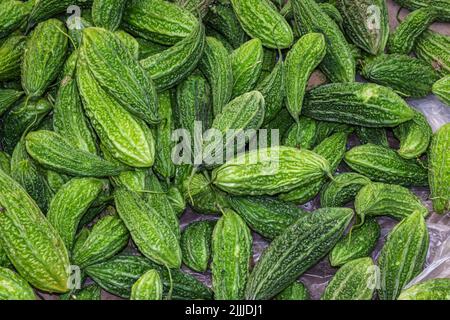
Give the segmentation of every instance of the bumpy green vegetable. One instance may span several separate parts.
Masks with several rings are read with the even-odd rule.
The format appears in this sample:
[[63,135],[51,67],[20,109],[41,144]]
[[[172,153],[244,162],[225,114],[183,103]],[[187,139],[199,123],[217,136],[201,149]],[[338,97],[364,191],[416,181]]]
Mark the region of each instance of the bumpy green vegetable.
[[94,284],[85,287],[81,289],[71,293],[62,295],[60,296],[60,300],[81,300],[79,301],[88,300],[101,300],[101,289],[98,285]]
[[124,8],[128,0],[94,0],[92,7],[92,17],[93,21],[97,27],[101,27],[109,30],[114,31],[118,28],[121,22]]
[[283,145],[296,148],[303,149],[311,149],[316,139],[317,122],[313,119],[306,117],[300,117],[298,122],[294,123],[288,131],[284,137],[283,141]]
[[60,189],[52,200],[47,216],[48,220],[58,232],[69,250],[72,248],[79,222],[81,218],[86,212],[93,202],[98,196],[102,190],[107,187],[104,181],[92,178],[76,178],[71,180]]
[[377,277],[376,268],[371,258],[366,257],[354,260],[346,264],[338,270],[326,288],[324,293],[321,298],[323,300],[372,300],[373,295],[377,284]]
[[4,112],[6,112],[23,94],[23,92],[12,89],[0,89],[0,116],[2,116]]
[[414,51],[418,57],[431,65],[443,76],[450,74],[450,54],[448,50],[450,43],[450,36],[446,36],[432,31],[425,31],[418,39]]
[[36,128],[48,113],[52,110],[52,106],[47,99],[40,99],[36,101],[27,101],[26,99],[15,105],[5,117],[2,126],[2,139],[3,147],[6,152],[11,153],[16,145],[27,132]]
[[206,17],[206,22],[208,26],[216,30],[222,34],[234,48],[238,48],[241,44],[245,43],[246,35],[239,22],[230,4],[221,3],[217,3],[209,8],[208,14]]
[[92,130],[83,113],[83,108],[78,91],[78,87],[76,83],[75,75],[76,65],[78,57],[78,52],[74,51],[67,60],[62,73],[62,77],[54,106],[53,123],[55,132],[61,135],[74,146],[79,149],[95,154],[97,153],[96,141]]
[[98,221],[94,226],[88,236],[82,244],[74,249],[72,255],[72,262],[82,268],[97,263],[102,262],[110,258],[122,250],[127,245],[129,237],[129,233],[123,222],[118,217],[110,216],[105,216]]
[[153,269],[148,271],[138,279],[132,287],[130,300],[162,300],[163,290],[163,285],[159,273]]
[[212,4],[213,0],[176,0],[175,2],[184,8],[195,14],[200,13],[200,16],[203,17],[208,13],[210,9],[210,5]]
[[66,53],[68,46],[68,40],[65,34],[67,31],[64,25],[61,21],[54,19],[50,19],[39,24],[34,30],[27,43],[23,59],[22,68],[22,85],[26,94],[30,97],[41,97],[50,84],[55,80],[63,65],[66,57]]
[[177,235],[170,224],[164,216],[153,208],[136,193],[122,188],[116,190],[114,198],[117,211],[130,232],[133,240],[139,249],[144,255],[158,263],[173,268],[179,268],[181,264],[181,252]]
[[438,16],[438,12],[432,7],[425,7],[412,11],[398,26],[394,33],[390,36],[389,43],[389,51],[392,53],[409,54],[415,45],[417,39],[423,32],[427,30],[430,25]]
[[230,57],[232,67],[234,84],[232,97],[236,97],[253,90],[260,76],[262,69],[263,53],[264,55],[262,44],[259,39],[253,39],[243,44],[232,53]]
[[446,278],[442,279],[432,279],[419,283],[408,288],[402,291],[397,300],[450,300],[450,279]]
[[102,143],[108,150],[114,158],[128,165],[135,167],[149,167],[153,165],[154,161],[154,139],[150,130],[146,128],[145,123],[139,122],[128,112],[112,97],[99,85],[91,73],[85,61],[80,57],[77,68],[77,81],[87,115],[90,119],[92,124]]
[[286,229],[301,217],[302,217],[308,214],[292,203],[281,201],[275,198],[267,197],[228,197],[228,202],[232,209],[241,216],[248,225],[256,232],[269,239],[273,239],[280,235]]
[[35,300],[35,295],[32,288],[30,286],[22,277],[15,273],[11,270],[6,268],[0,267],[0,300]]
[[211,86],[212,99],[214,115],[217,115],[221,113],[222,109],[229,101],[231,99],[233,87],[233,75],[231,63],[231,60],[227,51],[221,42],[215,38],[211,37],[206,37],[204,54],[199,64],[200,69],[208,80]]
[[59,135],[53,132],[41,130],[29,133],[25,139],[27,151],[33,159],[43,166],[52,170],[70,175],[81,176],[101,177],[108,176],[115,176],[126,169],[122,166],[112,163],[92,154],[78,149],[74,149],[72,145]]
[[212,283],[215,300],[239,300],[244,298],[244,293],[250,270],[250,261],[252,254],[252,239],[250,231],[244,221],[236,213],[231,210],[225,210],[223,215],[214,228],[212,239],[212,263],[211,267],[212,273]]
[[261,195],[266,194],[271,195],[289,191],[295,188],[320,178],[330,172],[330,166],[327,160],[320,156],[310,151],[304,149],[300,150],[293,148],[280,146],[247,152],[228,161],[223,165],[213,171],[212,178],[212,182],[221,189],[229,193],[239,195]]
[[413,159],[408,160],[403,158],[394,150],[386,147],[370,144],[353,147],[351,150],[347,152],[344,158],[345,162],[354,170],[366,176],[372,180],[377,181],[408,186],[428,186],[427,171],[424,165]]
[[353,229],[343,238],[338,242],[329,255],[330,264],[334,267],[339,267],[353,260],[370,256],[376,245],[381,233],[381,229],[378,223],[373,219],[367,219],[362,226]]
[[4,171],[5,173],[9,175],[11,171],[11,156],[5,152],[1,151],[0,152],[0,170]]
[[276,10],[269,2],[269,0],[230,0],[237,17],[241,24],[243,29],[253,38],[257,38],[261,40],[264,46],[271,48],[287,48],[293,43],[293,33],[288,23]]
[[355,78],[355,61],[351,52],[350,47],[347,43],[345,38],[338,26],[330,17],[323,12],[318,4],[313,0],[291,0],[296,23],[302,35],[312,32],[319,32],[323,34],[327,40],[327,52],[321,65],[321,69],[332,82],[353,82]]
[[160,274],[164,289],[164,297],[166,297],[171,287],[172,289],[172,299],[180,300],[185,299],[189,300],[206,299],[211,299],[211,291],[194,277],[185,273],[178,269],[170,269],[172,281],[167,270],[143,257],[139,256],[123,255],[118,255],[105,262],[93,265],[86,268],[86,273],[99,285],[105,290],[115,295],[125,298],[130,298],[132,285],[147,271],[153,269],[157,270]]
[[139,60],[139,42],[130,34],[122,30],[118,30],[113,33],[118,37],[122,44],[126,47],[133,57],[134,59]]
[[309,216],[300,219],[283,232],[280,236],[275,239],[263,253],[251,274],[246,290],[246,298],[251,300],[264,299],[269,299],[273,297],[283,290],[308,269],[327,254],[337,242],[349,224],[353,216],[353,210],[346,208],[327,208],[318,210]]
[[406,159],[410,159],[417,158],[427,151],[429,145],[431,140],[432,134],[432,129],[425,116],[419,111],[415,111],[415,117],[410,121],[404,123],[394,129],[394,133],[397,138],[400,142],[400,147],[398,151],[399,155]]
[[123,24],[126,30],[135,35],[152,41],[167,45],[172,45],[187,37],[195,27],[197,23],[196,17],[187,10],[175,4],[162,0],[129,0],[126,5],[123,17]]
[[369,127],[393,127],[412,119],[415,116],[413,111],[404,100],[400,97],[391,89],[371,83],[338,83],[321,86],[310,91],[307,95],[307,100],[304,105],[302,114],[318,120],[330,121],[350,124]]
[[380,284],[381,288],[378,292],[380,299],[385,300],[395,300],[400,294],[405,285],[422,271],[425,261],[429,245],[429,236],[426,224],[423,215],[417,211],[396,225],[389,235],[386,242],[381,251],[378,263],[380,270],[381,277]]
[[294,283],[285,289],[279,294],[275,297],[275,300],[309,300],[309,294],[308,290],[304,284],[300,282],[294,282]]
[[31,10],[32,6],[31,7],[30,3],[20,1],[12,0],[5,0],[0,3],[0,11],[2,14],[0,18],[0,39],[10,34],[24,23]]
[[371,144],[381,145],[389,148],[389,144],[387,136],[386,129],[384,128],[362,127],[357,127],[356,129],[356,133],[358,138],[362,144],[373,143]]
[[389,35],[389,19],[386,1],[382,0],[336,0],[336,6],[343,17],[343,28],[348,38],[359,47],[372,55],[376,55],[384,51]]
[[432,88],[433,93],[443,102],[448,106],[450,106],[450,75],[448,75],[435,83]]
[[276,117],[283,107],[284,95],[284,74],[285,66],[282,60],[280,59],[273,68],[270,73],[266,76],[257,84],[256,89],[258,91],[262,94],[265,100],[265,109],[264,124],[268,123]]
[[363,63],[362,75],[367,79],[378,84],[390,87],[402,96],[411,97],[423,97],[427,95],[431,92],[432,86],[438,79],[438,75],[432,67],[425,62],[405,55],[397,54],[386,55],[382,54],[374,58],[370,58]]
[[450,11],[449,7],[450,3],[449,0],[395,0],[399,5],[412,11],[422,8],[429,7],[436,9],[439,14],[439,20],[444,21],[450,21]]
[[6,81],[15,79],[20,77],[22,57],[26,41],[26,37],[17,35],[13,35],[8,38],[5,41],[0,47],[0,81]]
[[214,226],[214,222],[210,221],[200,221],[189,224],[184,230],[181,237],[181,246],[183,261],[184,264],[191,269],[198,272],[204,272],[207,270],[211,253],[211,244],[212,234]]
[[442,127],[434,134],[428,155],[429,157],[429,182],[431,193],[431,198],[433,203],[433,207],[436,212],[442,214],[450,210],[450,163],[450,154],[448,151],[450,147],[450,124],[447,124]]
[[285,63],[285,86],[287,107],[291,114],[297,122],[302,109],[304,96],[309,79],[312,73],[323,59],[326,53],[326,45],[325,38],[322,34],[316,33],[309,33],[300,38],[292,48],[287,55]]
[[[29,22],[31,25],[38,22],[43,21],[58,14],[66,12],[71,5],[75,5],[81,7],[86,7],[91,6],[92,0],[35,0],[30,2],[33,6],[29,18]],[[77,11],[73,8],[69,8],[72,9],[71,13],[75,13]]]
[[371,182],[369,178],[359,174],[350,172],[351,173],[343,173],[336,176],[334,178],[329,184],[324,187],[320,195],[321,207],[338,207],[346,205],[348,202],[352,201],[362,187],[366,185]]
[[205,32],[203,24],[199,22],[194,28],[193,26],[191,33],[181,41],[166,50],[151,56],[140,61],[141,64],[148,73],[155,84],[158,91],[163,91],[174,86],[186,77],[194,70],[202,56],[204,48],[205,38]]
[[19,274],[35,287],[41,290],[51,292],[68,292],[68,279],[69,261],[67,251],[61,238],[39,209],[36,204],[20,185],[2,171],[0,171],[0,208],[0,245],[4,250]]
[[140,65],[133,57],[131,53],[112,32],[99,28],[86,28],[83,32],[83,36],[82,45],[80,51],[80,57],[86,64],[92,75],[101,87],[113,97],[119,101],[126,110],[150,124],[155,124],[159,122],[158,112],[157,110],[158,106],[156,90],[151,79]]

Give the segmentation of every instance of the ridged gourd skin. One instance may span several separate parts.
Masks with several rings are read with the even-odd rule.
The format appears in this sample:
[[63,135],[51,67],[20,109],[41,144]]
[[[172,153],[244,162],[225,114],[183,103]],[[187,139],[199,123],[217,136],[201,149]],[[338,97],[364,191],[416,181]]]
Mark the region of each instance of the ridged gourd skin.
[[150,76],[159,92],[163,91],[175,86],[186,77],[195,69],[203,54],[205,43],[205,29],[202,23],[198,22],[191,30],[191,32],[182,40],[166,50],[150,56],[140,61],[140,63]]
[[213,171],[212,178],[212,183],[219,188],[231,194],[238,195],[273,195],[283,192],[287,192],[295,188],[321,178],[326,174],[330,172],[330,165],[327,160],[311,151],[279,146],[247,152],[234,158]]
[[353,200],[361,188],[371,182],[370,179],[358,173],[348,172],[349,173],[344,173],[334,176],[334,180],[329,182],[322,190],[320,196],[320,202],[322,207],[340,207],[345,205],[349,202]]
[[439,80],[434,84],[432,89],[433,93],[434,94],[444,103],[448,106],[450,107],[450,75],[447,76]]
[[89,177],[101,177],[114,176],[125,170],[125,167],[105,160],[93,154],[73,148],[71,144],[59,135],[50,131],[40,130],[28,134],[25,139],[27,151],[34,160],[44,167],[64,174]]
[[128,0],[94,0],[92,6],[92,19],[95,25],[99,27],[107,29],[111,31],[115,31],[119,27],[122,20],[123,11]]
[[84,301],[84,300],[88,301],[101,300],[101,289],[98,285],[94,284],[92,284],[85,287],[66,294],[60,295],[59,299],[62,300],[77,300]]
[[383,54],[373,58],[369,58],[363,63],[362,74],[365,78],[372,82],[391,88],[400,95],[406,97],[423,97],[431,93],[433,84],[439,79],[437,72],[430,65],[423,61],[406,55],[398,54],[391,54],[389,55]]
[[326,45],[325,38],[322,34],[316,33],[308,33],[300,38],[291,49],[287,55],[285,62],[285,77],[284,81],[285,87],[287,108],[295,120],[298,122],[301,112],[304,98],[309,79],[311,75],[324,58],[326,53]]
[[425,218],[428,214],[428,210],[418,197],[412,193],[409,189],[398,185],[373,182],[363,187],[358,193],[355,199],[355,211],[362,221],[364,221],[366,217],[388,216],[398,220],[401,220],[408,217],[416,211],[419,211]]
[[172,226],[162,214],[154,209],[135,192],[121,188],[115,191],[114,198],[117,211],[130,233],[133,240],[141,253],[145,256],[159,264],[172,268],[179,268],[181,265],[181,251],[178,240],[178,236],[174,231]]
[[135,37],[123,30],[118,30],[114,32],[116,36],[121,42],[123,46],[125,46],[135,60],[139,60],[139,43]]
[[253,39],[247,42],[246,42],[232,52],[230,56],[233,74],[233,79],[234,81],[232,98],[239,96],[254,89],[262,71],[262,65],[264,53],[261,41],[258,39]]
[[158,114],[161,121],[154,130],[155,142],[155,162],[153,168],[153,170],[167,180],[175,176],[175,165],[172,160],[171,156],[172,150],[175,145],[175,141],[172,141],[171,136],[175,128],[173,113],[173,104],[170,91],[159,94],[159,103]]
[[324,13],[318,4],[313,0],[291,0],[296,24],[299,28],[302,35],[312,32],[318,32],[323,33],[327,42],[327,51],[320,68],[331,82],[351,82],[355,81],[356,64],[349,46],[343,34],[336,23]]
[[26,20],[31,10],[30,3],[25,3],[21,1],[11,0],[4,0],[0,5],[0,12],[2,12],[2,16],[0,18],[0,39],[10,34],[15,30],[20,27]]
[[21,75],[22,85],[25,92],[30,98],[34,98],[42,96],[49,86],[57,77],[63,66],[65,60],[68,47],[68,39],[66,35],[67,30],[63,22],[56,19],[50,19],[37,25],[28,39],[23,57]]
[[158,102],[156,89],[150,77],[128,49],[122,44],[121,40],[110,31],[100,28],[87,28],[83,30],[83,36],[82,45],[80,49],[80,59],[84,61],[87,67],[99,85],[114,98],[129,112],[151,125],[157,124],[160,120],[158,116]]
[[87,210],[96,199],[102,190],[107,187],[106,182],[95,178],[74,178],[64,185],[55,195],[50,204],[50,207],[47,213],[47,218],[48,220],[58,232],[67,248],[71,251],[80,220]]
[[197,19],[192,13],[176,4],[161,0],[128,0],[125,9],[122,24],[126,30],[136,36],[144,38],[151,41],[166,45],[173,45],[188,36],[198,23]]
[[[147,271],[153,269],[157,270],[160,274],[164,289],[164,297],[166,298],[171,286],[169,274],[165,267],[159,266],[147,259],[141,256],[125,255],[118,255],[104,262],[87,267],[86,272],[98,285],[108,292],[126,299],[130,297],[132,285]],[[194,277],[185,273],[178,269],[172,269],[171,272],[173,289],[171,298],[175,300],[200,300],[212,299],[211,291]]]
[[23,92],[12,89],[0,89],[0,116],[2,116],[23,94]]
[[343,131],[347,131],[351,133],[352,127],[344,123],[333,122],[325,121],[316,121],[316,128],[315,139],[313,143],[313,147],[317,146],[318,145],[328,137],[335,133]]
[[69,259],[67,250],[60,236],[48,221],[32,199],[20,185],[2,171],[0,171],[0,205],[2,209],[0,213],[0,245],[5,251],[8,257],[20,275],[36,288],[43,291],[61,293],[68,291],[69,267]]
[[331,266],[336,267],[342,266],[353,260],[370,256],[374,249],[381,235],[381,228],[375,219],[367,219],[362,225],[357,228],[353,228],[346,236],[339,240],[331,252],[330,251],[329,259]]
[[91,127],[86,118],[83,112],[83,108],[76,81],[76,65],[78,58],[78,51],[74,51],[69,57],[66,62],[62,74],[60,84],[54,105],[53,116],[53,125],[55,132],[61,135],[75,147],[82,150],[95,154],[97,153],[97,149],[95,137]]
[[188,268],[198,272],[204,272],[207,270],[211,255],[211,247],[212,233],[214,228],[215,222],[211,221],[198,221],[190,224],[183,230],[180,243],[182,252],[183,262]]
[[223,34],[223,35],[232,46],[233,48],[237,48],[244,43],[247,37],[245,32],[242,28],[240,23],[233,9],[230,4],[221,3],[217,3],[210,7],[207,15],[205,19],[207,26],[214,29]]
[[439,19],[437,20],[444,21],[450,21],[450,0],[395,0],[396,3],[405,8],[412,11],[422,8],[430,7],[436,9],[437,12],[439,12]]
[[231,210],[226,209],[222,216],[217,222],[214,228],[212,238],[212,261],[211,265],[212,277],[212,284],[215,300],[242,300],[244,297],[245,289],[250,272],[250,264],[252,256],[252,238],[250,230],[241,217]]
[[11,270],[0,266],[0,300],[35,300],[36,298],[32,288],[23,278]]
[[184,212],[186,208],[186,202],[179,188],[175,186],[171,186],[167,191],[166,195],[177,217],[180,218],[181,216]]
[[0,151],[0,170],[9,175],[11,171],[11,156],[5,152],[4,151]]
[[334,246],[341,237],[348,226],[353,216],[353,210],[346,208],[324,208],[316,211],[309,216],[301,218],[287,229],[279,236],[273,240],[269,247],[265,250],[251,273],[246,290],[246,299],[251,300],[264,300],[271,299],[287,287],[302,274],[326,255]]
[[407,186],[428,186],[428,173],[423,164],[413,159],[404,159],[394,150],[386,147],[369,144],[358,146],[353,148],[346,153],[344,160],[349,167],[355,171],[368,177],[373,181],[376,181]]
[[284,102],[285,91],[284,86],[284,78],[285,66],[282,60],[280,59],[271,70],[256,86],[256,90],[260,92],[263,96],[265,101],[265,106],[264,119],[263,124],[267,124],[274,119],[284,106],[283,102]]
[[47,212],[49,204],[54,195],[47,181],[45,172],[39,167],[36,164],[30,157],[26,151],[25,142],[22,140],[17,143],[11,158],[10,169],[10,176],[19,183],[36,202],[36,203],[43,212]]
[[408,288],[403,290],[397,300],[450,300],[450,279],[447,278],[437,279],[431,279],[414,285]]
[[40,22],[52,17],[58,14],[63,13],[72,5],[75,5],[81,7],[88,7],[92,4],[92,0],[34,0],[32,10],[29,17],[29,24],[33,25],[32,24]]
[[417,211],[400,222],[389,234],[378,259],[378,265],[380,269],[380,288],[378,291],[378,295],[381,300],[396,300],[404,287],[423,270],[429,246],[429,235],[424,218],[420,212]]
[[321,300],[372,300],[377,283],[377,278],[376,267],[370,257],[366,257],[350,261],[339,269],[327,286],[324,293],[321,298]]
[[188,77],[177,86],[176,93],[176,103],[174,103],[174,110],[173,115],[176,128],[181,128],[187,130],[191,136],[191,150],[194,150],[194,141],[201,137],[196,137],[194,129],[196,121],[201,122],[203,132],[210,128],[213,120],[213,115],[211,89],[207,80],[200,74],[194,73]]
[[91,73],[86,63],[80,57],[77,67],[77,80],[85,111],[89,119],[101,142],[114,158],[127,165],[138,168],[145,167],[150,167],[154,164],[155,149],[153,136],[150,129],[146,128],[143,121],[140,122],[122,107],[120,103],[112,97],[100,86]]
[[199,63],[199,68],[208,80],[211,86],[211,94],[213,107],[213,111],[215,116],[221,113],[222,109],[231,99],[234,81],[231,61],[227,50],[220,41],[213,37],[206,37],[205,44],[204,53]]
[[283,16],[279,14],[273,4],[268,0],[231,0],[232,7],[245,32],[253,38],[257,38],[261,40],[264,46],[271,48],[278,48],[280,49],[287,48],[293,43],[293,33],[290,26]]
[[306,216],[307,213],[292,203],[286,202],[270,197],[249,197],[243,196],[239,197],[235,196],[229,196],[228,201],[230,206],[249,226],[253,230],[267,239],[273,239],[280,235],[286,229],[300,218]]
[[385,0],[336,0],[336,6],[343,17],[343,28],[348,38],[360,48],[370,54],[375,55],[384,52],[385,47],[389,36],[389,19],[387,5]]
[[283,146],[293,147],[301,149],[312,149],[314,143],[316,139],[317,122],[313,119],[306,117],[300,117],[298,122],[296,122],[290,127],[286,133],[283,138]]
[[194,14],[200,13],[200,16],[203,17],[210,11],[210,7],[213,2],[213,0],[176,0],[175,2],[180,6],[186,9]]
[[163,285],[159,273],[153,269],[148,271],[137,280],[132,286],[130,300],[162,300],[163,292]]
[[0,47],[0,81],[5,81],[12,80],[20,78],[21,70],[21,64],[27,37],[18,35],[12,35],[3,42]]
[[387,147],[389,147],[389,141],[388,143],[387,133],[385,128],[363,127],[360,126],[356,128],[356,134],[361,144],[365,144],[370,143]]
[[425,7],[413,11],[400,23],[390,37],[388,45],[388,50],[390,53],[409,54],[413,49],[417,39],[423,32],[427,30],[430,25],[435,21],[438,16],[438,12],[432,7]]
[[52,106],[47,99],[43,98],[35,101],[27,101],[27,99],[23,99],[12,108],[4,117],[2,127],[2,135],[1,139],[4,150],[9,153],[12,153],[15,147],[22,137],[24,135],[28,132],[36,128],[51,111],[53,107]]
[[415,116],[413,111],[404,100],[391,89],[386,87],[371,83],[337,83],[320,86],[308,92],[305,103],[302,110],[303,115],[311,117],[315,119],[369,127],[393,127],[412,119]]
[[[342,131],[343,132],[338,132],[325,139],[313,149],[313,152],[327,160],[330,165],[330,170],[331,174],[334,174],[342,160],[347,149],[348,132]],[[328,177],[322,177],[319,179],[311,182],[306,185],[303,185],[279,196],[283,201],[291,201],[297,204],[303,204],[311,200],[320,192]]]
[[296,301],[309,300],[310,296],[308,290],[304,284],[296,281],[277,295],[274,299],[277,300],[291,300]]
[[414,159],[419,157],[425,153],[429,146],[433,132],[431,127],[426,118],[420,111],[415,111],[415,117],[411,120],[400,125],[393,130],[396,137],[400,142],[400,147],[398,151],[399,155],[406,159]]
[[450,210],[450,155],[449,151],[450,147],[450,124],[447,124],[442,127],[434,134],[428,154],[429,160],[429,182],[431,193],[430,197],[433,203],[433,207],[436,212],[440,214],[444,214]]
[[[289,130],[294,124],[294,120],[286,108],[282,108],[275,116],[272,120],[266,123],[263,123],[262,128],[263,129],[267,129],[269,133],[271,129],[277,129],[279,134],[279,139],[280,139],[287,135],[287,134]],[[269,146],[272,142],[272,138],[270,135],[268,138],[268,144]],[[276,143],[280,144],[280,140]]]
[[105,261],[118,253],[127,245],[129,238],[129,232],[121,219],[115,216],[105,216],[96,223],[82,245],[76,248],[72,252],[72,262],[83,269],[87,266]]
[[442,76],[450,75],[450,53],[448,49],[450,46],[450,37],[439,33],[428,30],[422,33],[422,34],[418,39],[414,48],[414,52],[418,57],[434,67],[435,70]]
[[[251,139],[256,135],[256,131],[260,128],[264,119],[265,101],[261,93],[257,91],[250,91],[234,99],[225,106],[220,114],[215,117],[210,128],[215,130],[212,136],[207,135],[204,139],[202,151],[203,157],[203,161],[207,166],[220,165],[230,157],[234,156],[234,150],[241,151],[245,146],[246,141]],[[222,139],[216,139],[214,135],[220,132]],[[248,133],[244,130],[250,130],[253,129],[253,133]],[[219,150],[222,152],[215,152]]]

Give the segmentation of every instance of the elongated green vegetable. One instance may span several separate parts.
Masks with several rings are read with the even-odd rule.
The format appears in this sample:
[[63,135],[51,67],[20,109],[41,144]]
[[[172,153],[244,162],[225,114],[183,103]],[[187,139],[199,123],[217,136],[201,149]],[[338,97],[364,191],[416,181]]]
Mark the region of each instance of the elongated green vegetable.
[[448,106],[450,106],[450,75],[448,75],[435,83],[432,88],[433,93],[443,102]]
[[0,38],[5,37],[18,28],[25,22],[32,8],[32,6],[27,2],[18,1],[14,0],[5,0],[0,3],[0,11],[2,14],[0,18]]
[[309,300],[309,294],[308,290],[304,284],[300,282],[294,282],[294,283],[285,289],[279,294],[275,297],[275,300]]
[[0,116],[2,116],[4,112],[6,112],[23,94],[23,92],[12,89],[0,89]]
[[153,269],[148,271],[138,279],[132,287],[130,300],[162,300],[163,292],[163,287],[159,272]]
[[22,58],[24,51],[26,41],[26,37],[17,35],[13,35],[8,38],[5,41],[0,47],[0,81],[5,81],[19,78],[20,74]]
[[431,279],[414,285],[408,288],[403,290],[397,300],[450,300],[450,279],[446,278],[442,279]]
[[4,268],[0,266],[0,300],[35,300],[35,295],[32,288],[30,286],[24,279],[10,269]]
[[181,246],[183,261],[183,263],[191,269],[198,272],[204,272],[207,270],[211,254],[211,242],[214,225],[214,221],[199,221],[190,224],[184,229],[181,238]]
[[359,174],[350,172],[351,173],[343,173],[336,176],[334,178],[329,184],[325,186],[321,193],[320,199],[322,207],[337,207],[346,205],[348,202],[352,201],[362,187],[366,185],[371,182],[369,178]]
[[93,21],[97,27],[101,27],[109,30],[114,31],[118,28],[121,22],[124,8],[128,0],[94,0],[92,7],[92,17]]

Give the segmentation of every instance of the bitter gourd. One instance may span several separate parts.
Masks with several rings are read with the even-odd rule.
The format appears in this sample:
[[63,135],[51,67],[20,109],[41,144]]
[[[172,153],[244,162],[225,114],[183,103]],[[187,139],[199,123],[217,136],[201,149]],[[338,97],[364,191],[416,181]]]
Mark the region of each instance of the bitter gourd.
[[343,173],[335,176],[333,180],[328,185],[324,186],[320,196],[321,207],[338,207],[346,205],[348,202],[352,201],[362,187],[366,185],[371,182],[370,179],[362,175],[355,173],[350,172],[348,173]]
[[128,0],[93,0],[91,12],[93,21],[96,26],[99,27],[114,31],[118,28],[121,22],[124,9],[126,4]]
[[275,297],[275,300],[309,300],[309,294],[308,290],[304,284],[300,282],[295,282],[292,284]]
[[21,69],[22,56],[23,56],[26,40],[25,36],[16,35],[12,35],[3,42],[0,47],[0,81],[6,81],[16,79],[20,77]]
[[418,57],[434,67],[434,68],[440,75],[444,76],[450,74],[450,54],[448,50],[450,46],[450,37],[439,33],[428,30],[423,33],[418,39],[414,48],[414,52]]
[[443,102],[448,106],[450,106],[450,75],[448,75],[435,83],[432,88],[433,93]]
[[14,272],[8,268],[4,268],[0,266],[0,300],[36,300],[35,295],[32,288],[30,286],[24,279]]
[[397,300],[450,300],[450,280],[446,278],[441,279],[431,279],[414,285],[408,288],[403,290]]
[[189,224],[183,231],[181,238],[181,246],[183,262],[188,268],[198,272],[204,272],[207,270],[211,254],[211,242],[213,229],[215,223],[212,221],[200,221]]
[[148,271],[137,280],[132,286],[130,300],[162,300],[163,292],[163,287],[159,272],[153,269]]

